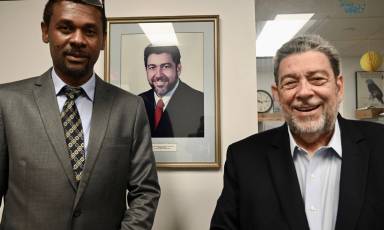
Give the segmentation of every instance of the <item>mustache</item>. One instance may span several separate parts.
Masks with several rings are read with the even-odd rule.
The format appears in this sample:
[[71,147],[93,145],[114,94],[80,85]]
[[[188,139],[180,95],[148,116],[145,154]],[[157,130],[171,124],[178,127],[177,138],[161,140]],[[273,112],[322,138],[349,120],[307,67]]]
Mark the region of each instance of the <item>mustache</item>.
[[296,107],[315,107],[321,104],[321,101],[319,100],[314,100],[314,98],[310,98],[312,99],[304,100],[297,100],[292,103],[291,106]]
[[170,80],[165,76],[161,76],[157,77],[153,77],[151,80],[152,82],[156,82],[160,81],[163,82],[167,82]]

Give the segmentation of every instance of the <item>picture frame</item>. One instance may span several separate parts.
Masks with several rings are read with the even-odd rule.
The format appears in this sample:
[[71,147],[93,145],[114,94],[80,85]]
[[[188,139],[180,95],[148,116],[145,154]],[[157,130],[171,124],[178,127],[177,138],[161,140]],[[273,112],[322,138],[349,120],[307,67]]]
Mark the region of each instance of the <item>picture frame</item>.
[[[219,15],[203,15],[197,16],[138,17],[112,18],[107,18],[107,37],[105,51],[105,80],[119,87],[143,98],[151,129],[153,149],[158,168],[173,169],[186,169],[190,168],[205,169],[217,169],[221,168],[219,101],[219,57],[218,53],[219,39]],[[161,86],[155,87],[157,80],[162,84],[172,85],[172,75],[179,79],[173,88],[169,87],[166,95],[172,95],[166,105],[158,124],[153,114],[158,100]],[[171,54],[150,54],[144,59],[144,50],[148,47],[159,47],[167,48],[176,46],[181,56],[179,65]],[[181,88],[186,85],[193,89],[198,95],[202,95],[200,103],[193,103],[195,96],[190,96],[188,100],[182,103]],[[163,62],[154,62],[152,69],[152,61],[159,57],[169,58],[170,68],[175,67],[173,72],[164,72],[165,68]],[[194,108],[195,104],[203,111],[200,115],[195,116],[200,109]],[[199,125],[193,125],[197,118],[199,116]],[[163,132],[159,131],[163,124],[169,124],[164,126]],[[156,67],[157,74],[151,72]],[[183,110],[181,104],[187,105]],[[147,65],[143,64],[146,59]],[[193,131],[189,132],[190,127]]]
[[384,90],[384,71],[367,72],[363,71],[356,71],[356,109],[377,108],[384,108],[383,100],[384,100],[383,94]]

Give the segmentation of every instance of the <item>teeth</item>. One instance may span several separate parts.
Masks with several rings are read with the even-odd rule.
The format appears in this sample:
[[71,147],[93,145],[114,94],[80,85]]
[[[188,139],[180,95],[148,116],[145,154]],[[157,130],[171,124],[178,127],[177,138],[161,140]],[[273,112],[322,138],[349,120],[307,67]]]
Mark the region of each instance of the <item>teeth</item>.
[[305,112],[310,111],[311,111],[317,108],[319,106],[315,106],[313,107],[309,107],[301,108],[297,108],[297,110]]

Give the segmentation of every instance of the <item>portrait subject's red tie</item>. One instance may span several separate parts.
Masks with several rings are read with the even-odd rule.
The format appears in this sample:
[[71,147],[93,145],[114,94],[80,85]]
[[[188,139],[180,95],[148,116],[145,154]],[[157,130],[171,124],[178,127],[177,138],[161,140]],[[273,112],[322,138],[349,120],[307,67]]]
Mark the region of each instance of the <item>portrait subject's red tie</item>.
[[155,130],[158,126],[163,112],[164,104],[162,100],[163,99],[159,99],[157,103],[155,109],[154,124]]

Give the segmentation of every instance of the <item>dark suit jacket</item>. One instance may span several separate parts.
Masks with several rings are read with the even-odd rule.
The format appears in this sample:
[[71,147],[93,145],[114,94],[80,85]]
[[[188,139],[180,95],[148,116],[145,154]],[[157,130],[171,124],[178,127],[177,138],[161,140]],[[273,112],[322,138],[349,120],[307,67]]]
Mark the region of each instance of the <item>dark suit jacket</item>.
[[[212,218],[210,229],[215,230],[267,230],[309,230],[302,198],[293,160],[290,152],[287,125],[251,136],[229,146],[224,174],[224,187]],[[336,230],[384,230],[384,126],[368,122],[345,120],[339,116],[343,154],[342,159],[339,200],[336,226]]]
[[162,116],[159,125],[155,130],[154,123],[155,101],[153,89],[152,89],[140,94],[144,101],[151,129],[152,137],[204,137],[204,95],[203,93],[192,88],[186,84],[180,81],[178,87],[171,98]]
[[[145,114],[144,106],[140,98],[104,82],[97,76],[87,157],[81,182],[76,186],[66,144],[50,70],[41,76],[0,86],[0,196],[4,198],[4,208],[0,229],[7,230],[83,230],[87,229],[98,230],[138,229],[147,230],[151,228],[160,193],[151,145],[150,130]],[[130,206],[128,210],[126,200]]]

